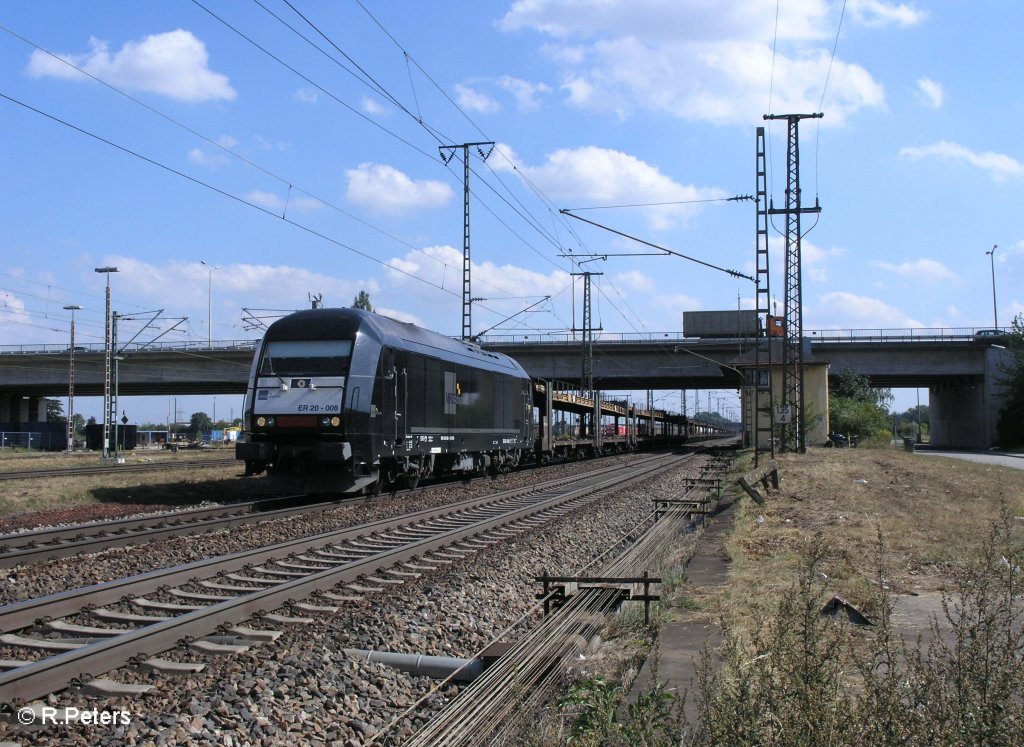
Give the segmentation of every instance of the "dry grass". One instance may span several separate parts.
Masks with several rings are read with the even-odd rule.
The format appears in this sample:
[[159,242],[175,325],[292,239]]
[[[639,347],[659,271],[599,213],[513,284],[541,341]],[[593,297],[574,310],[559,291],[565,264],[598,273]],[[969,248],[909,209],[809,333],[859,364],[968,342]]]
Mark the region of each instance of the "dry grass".
[[928,592],[946,588],[952,573],[974,559],[1005,501],[1012,516],[1024,515],[1024,470],[917,455],[895,450],[847,449],[815,449],[804,455],[779,455],[781,489],[763,505],[743,501],[727,551],[733,563],[729,585],[703,592],[702,606],[717,615],[724,615],[742,628],[759,620],[798,576],[802,558],[812,538],[820,534],[825,555],[820,571],[828,577],[827,588],[870,612],[875,599],[877,533],[884,537],[888,580],[894,591]]
[[[168,468],[142,472],[69,475],[54,477],[40,477],[0,482],[0,531],[41,524],[64,523],[114,517],[174,506],[192,505],[208,501],[224,502],[256,499],[280,494],[281,488],[262,478],[239,478],[243,471],[240,464],[230,460],[219,466],[190,469],[177,466],[184,462],[207,460],[222,454],[219,450],[180,451],[176,454],[149,450],[130,452],[126,457],[126,464],[145,462],[167,462]],[[97,465],[101,462],[96,455],[31,454],[0,458],[0,468],[8,471]]]

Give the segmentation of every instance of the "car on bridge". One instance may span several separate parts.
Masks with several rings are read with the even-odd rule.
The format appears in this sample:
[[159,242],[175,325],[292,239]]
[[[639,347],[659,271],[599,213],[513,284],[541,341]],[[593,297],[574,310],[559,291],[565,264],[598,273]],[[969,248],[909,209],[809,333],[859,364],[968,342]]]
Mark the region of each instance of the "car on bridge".
[[974,342],[990,344],[1004,344],[1008,342],[1009,337],[1009,333],[1003,330],[994,329],[982,329],[976,330],[973,336]]

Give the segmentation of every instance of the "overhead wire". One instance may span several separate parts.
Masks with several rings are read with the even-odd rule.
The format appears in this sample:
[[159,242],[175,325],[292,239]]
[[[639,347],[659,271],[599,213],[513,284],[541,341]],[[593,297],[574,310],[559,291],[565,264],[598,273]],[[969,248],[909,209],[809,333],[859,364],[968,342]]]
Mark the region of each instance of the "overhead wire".
[[[297,14],[333,47],[363,73],[365,79],[337,60],[277,14],[273,12],[258,0],[252,0],[261,8],[306,43],[375,92],[381,95],[415,120],[439,143],[444,143],[437,130],[414,114],[381,84],[360,66],[311,21],[291,5],[287,3]],[[440,158],[421,149],[402,137],[369,118],[302,73],[234,26],[207,8],[197,0],[191,1],[235,33],[274,60],[342,105],[347,109],[392,135],[401,142],[409,146],[432,161],[441,162]],[[516,233],[511,232],[527,246],[536,251],[523,237]],[[454,179],[458,177],[449,165],[447,166]],[[491,286],[507,294],[510,292]],[[508,224],[502,220],[502,224],[509,228]]]
[[143,161],[149,164],[236,202],[300,229],[312,235],[405,276],[454,296],[455,294],[432,282],[377,258],[314,229],[277,213],[242,197],[233,194],[211,184],[144,155],[35,107],[0,91],[0,97],[16,105]]

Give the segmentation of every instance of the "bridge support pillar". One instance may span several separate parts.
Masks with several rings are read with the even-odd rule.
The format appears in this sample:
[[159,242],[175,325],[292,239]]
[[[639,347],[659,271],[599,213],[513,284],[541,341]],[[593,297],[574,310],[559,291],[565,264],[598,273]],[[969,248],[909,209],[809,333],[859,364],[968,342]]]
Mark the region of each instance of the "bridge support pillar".
[[1001,366],[1009,362],[1010,357],[1007,350],[990,346],[985,352],[983,377],[955,380],[930,387],[929,400],[932,442],[936,447],[971,449],[986,449],[997,444],[998,436],[996,426],[1001,408],[1005,402],[1006,388],[1000,381],[1003,376]]

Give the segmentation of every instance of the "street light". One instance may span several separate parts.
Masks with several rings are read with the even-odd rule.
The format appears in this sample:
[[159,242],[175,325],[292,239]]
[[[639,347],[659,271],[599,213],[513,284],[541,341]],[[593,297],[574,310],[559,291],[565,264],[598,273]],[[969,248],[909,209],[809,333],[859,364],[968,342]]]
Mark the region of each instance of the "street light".
[[994,245],[991,251],[986,252],[986,255],[990,256],[991,263],[992,283],[993,304],[994,322],[994,327],[998,330],[998,322],[996,298],[996,288],[994,268],[994,255],[998,246]]
[[219,266],[212,266],[204,260],[201,260],[201,264],[208,267],[208,346],[212,347],[212,272],[215,270],[220,269]]
[[74,312],[83,308],[79,305],[65,305],[63,309],[71,311],[69,362],[68,407],[68,424],[67,453],[71,454],[73,450],[74,422],[74,365],[75,343],[75,319]]
[[110,274],[119,271],[117,267],[107,266],[95,268],[94,271],[106,275],[105,332],[104,401],[103,424],[103,440],[102,449],[104,458],[110,458],[110,424],[116,417],[116,412],[111,414],[110,410],[112,401],[111,394],[111,311]]

